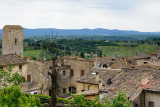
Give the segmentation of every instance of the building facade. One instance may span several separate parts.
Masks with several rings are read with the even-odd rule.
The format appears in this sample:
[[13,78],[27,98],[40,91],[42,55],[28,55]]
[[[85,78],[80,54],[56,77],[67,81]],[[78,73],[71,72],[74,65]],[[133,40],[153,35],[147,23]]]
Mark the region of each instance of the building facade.
[[[81,58],[73,56],[66,56],[61,59],[61,66],[62,66],[64,67],[59,67],[58,72],[58,88],[59,86],[58,91],[59,89],[58,94],[58,96],[61,97],[68,97],[69,95],[69,93],[76,93],[77,90],[76,87],[77,86],[76,81],[78,80],[84,75],[88,74],[93,67],[95,62],[91,61]],[[66,67],[68,68],[65,68]]]
[[3,28],[3,35],[2,50],[2,55],[9,54],[16,54],[22,56],[23,56],[23,28],[19,25],[5,25]]

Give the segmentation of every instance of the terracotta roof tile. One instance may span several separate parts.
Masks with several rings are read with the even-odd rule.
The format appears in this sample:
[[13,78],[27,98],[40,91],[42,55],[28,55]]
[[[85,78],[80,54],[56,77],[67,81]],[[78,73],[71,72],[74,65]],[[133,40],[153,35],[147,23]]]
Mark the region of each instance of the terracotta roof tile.
[[[117,78],[112,78],[112,80],[113,84],[109,85],[106,85],[106,90],[108,93],[107,92],[107,97],[111,96],[109,95],[115,96],[115,91],[119,91],[120,92],[124,90],[126,90],[127,95],[128,95],[131,100],[134,100],[135,96],[139,96],[138,95],[143,89],[147,89],[160,91],[160,80],[157,80],[158,76],[157,74],[160,74],[160,71],[152,70],[140,70],[129,69],[126,71],[121,71],[125,73],[123,74],[127,74],[126,75],[122,75],[122,74]],[[146,74],[148,76],[148,80],[146,85],[142,86],[141,83],[141,79],[142,75],[143,75]],[[115,87],[115,89],[113,92],[112,88]],[[149,78],[152,74],[153,77],[151,78]],[[119,81],[116,81],[117,80]]]

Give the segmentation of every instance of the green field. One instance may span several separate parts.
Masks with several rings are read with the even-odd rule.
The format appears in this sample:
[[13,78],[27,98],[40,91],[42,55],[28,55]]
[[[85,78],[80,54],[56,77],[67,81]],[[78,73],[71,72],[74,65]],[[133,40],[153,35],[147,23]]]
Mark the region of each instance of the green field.
[[135,47],[123,46],[101,46],[97,47],[101,50],[102,50],[104,56],[110,56],[114,54],[118,55],[119,56],[132,56],[136,54],[136,52],[143,52],[149,54],[152,52],[157,52],[157,46],[155,45],[140,45]]
[[32,58],[34,57],[37,58],[41,56],[42,50],[27,50],[29,51],[24,51],[23,56],[28,56]]

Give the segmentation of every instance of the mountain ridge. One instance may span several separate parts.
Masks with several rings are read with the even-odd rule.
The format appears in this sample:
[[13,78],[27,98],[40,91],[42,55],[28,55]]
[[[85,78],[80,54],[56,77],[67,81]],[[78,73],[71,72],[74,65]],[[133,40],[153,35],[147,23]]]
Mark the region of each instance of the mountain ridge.
[[[116,36],[131,35],[160,35],[160,32],[143,32],[132,30],[126,30],[110,29],[99,28],[91,29],[86,28],[82,29],[64,29],[48,28],[40,28],[34,29],[24,28],[24,35],[27,36],[40,36],[51,35],[66,36],[86,35],[90,36],[95,35],[110,36]],[[1,35],[3,30],[1,29],[0,29],[0,30]]]

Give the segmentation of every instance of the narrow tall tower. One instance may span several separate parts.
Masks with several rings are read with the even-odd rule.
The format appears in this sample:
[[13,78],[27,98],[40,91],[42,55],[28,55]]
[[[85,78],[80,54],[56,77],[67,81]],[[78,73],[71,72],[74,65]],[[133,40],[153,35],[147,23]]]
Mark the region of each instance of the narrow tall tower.
[[5,25],[3,28],[3,35],[2,50],[2,55],[9,54],[16,54],[22,56],[23,56],[23,28],[19,25]]

